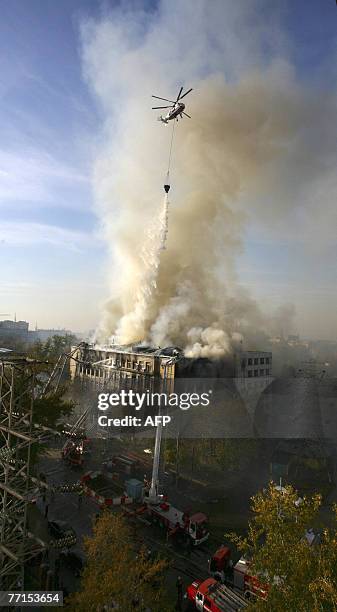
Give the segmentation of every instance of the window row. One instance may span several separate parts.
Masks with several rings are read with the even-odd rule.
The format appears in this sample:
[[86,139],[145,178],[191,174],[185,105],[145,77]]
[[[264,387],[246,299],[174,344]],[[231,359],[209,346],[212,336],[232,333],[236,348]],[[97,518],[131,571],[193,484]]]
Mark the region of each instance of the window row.
[[149,362],[136,362],[138,361],[131,362],[130,360],[126,360],[122,359],[121,361],[112,361],[112,365],[115,367],[119,368],[123,368],[132,369],[137,371],[150,372],[151,370],[151,363]]
[[271,375],[270,374],[270,370],[268,367],[267,369],[263,369],[257,370],[259,369],[252,370],[248,370],[248,377],[267,376]]
[[260,362],[261,366],[263,364],[267,364],[267,366],[270,362],[270,358],[268,357],[265,358],[263,357],[259,358],[248,358],[248,365],[258,365]]

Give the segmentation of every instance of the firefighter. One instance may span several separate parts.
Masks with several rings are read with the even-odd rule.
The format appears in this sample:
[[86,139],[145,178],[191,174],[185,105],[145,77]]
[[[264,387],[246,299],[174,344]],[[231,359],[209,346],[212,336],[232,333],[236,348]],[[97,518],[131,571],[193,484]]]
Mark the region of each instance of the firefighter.
[[137,595],[133,597],[131,604],[132,604],[132,608],[138,608],[140,605],[140,600],[138,596]]
[[183,596],[183,583],[181,575],[180,577],[179,575],[176,582],[177,594],[177,599],[176,610],[180,611],[182,610]]

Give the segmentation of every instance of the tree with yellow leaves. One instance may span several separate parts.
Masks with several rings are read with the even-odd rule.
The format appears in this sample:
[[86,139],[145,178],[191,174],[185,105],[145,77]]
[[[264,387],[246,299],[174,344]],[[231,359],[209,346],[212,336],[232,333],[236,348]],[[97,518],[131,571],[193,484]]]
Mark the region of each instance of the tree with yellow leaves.
[[93,536],[84,538],[84,545],[87,561],[82,574],[80,591],[71,595],[67,601],[69,608],[78,611],[100,611],[114,609],[124,612],[134,610],[136,612],[165,610],[162,585],[163,572],[167,566],[167,561],[158,557],[153,559],[145,548],[136,546],[131,529],[122,515],[106,511],[98,519],[93,527]]
[[[268,596],[266,600],[260,599],[249,605],[249,610],[255,611],[284,612],[310,612],[337,611],[337,508],[333,508],[333,528],[321,528],[319,516],[322,501],[320,495],[315,495],[310,498],[300,498],[298,494],[291,486],[277,487],[271,482],[269,487],[252,498],[252,509],[254,516],[249,524],[248,535],[244,538],[231,534],[227,534],[245,556],[252,559],[251,573],[259,578],[261,583],[268,586]],[[320,526],[320,541],[310,545],[306,534],[311,528]]]

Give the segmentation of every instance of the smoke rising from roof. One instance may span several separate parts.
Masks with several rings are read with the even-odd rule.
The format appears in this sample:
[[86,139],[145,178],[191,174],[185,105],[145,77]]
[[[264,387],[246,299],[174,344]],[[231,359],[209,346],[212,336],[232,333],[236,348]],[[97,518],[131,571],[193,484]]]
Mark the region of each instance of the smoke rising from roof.
[[[105,234],[111,251],[111,266],[108,272],[112,296],[105,305],[99,333],[105,337],[117,334],[119,341],[127,343],[145,339],[155,345],[182,345],[189,356],[219,357],[243,338],[251,347],[259,333],[275,333],[276,328],[289,332],[294,309],[288,307],[273,315],[264,313],[239,282],[234,265],[243,248],[245,227],[250,220],[259,221],[271,237],[286,232],[287,238],[296,233],[296,219],[301,219],[303,236],[312,236],[312,229],[305,226],[303,218],[315,208],[317,200],[312,198],[313,186],[319,191],[323,174],[331,182],[335,164],[335,143],[329,126],[336,121],[336,101],[330,93],[321,99],[318,93],[298,84],[291,64],[285,60],[286,46],[275,16],[268,11],[264,25],[252,19],[261,2],[237,3],[222,0],[206,1],[199,0],[180,3],[163,1],[151,17],[140,9],[128,10],[126,6],[97,22],[88,22],[82,27],[85,74],[101,105],[105,116],[105,138],[98,155],[95,170],[95,194]],[[185,119],[176,125],[171,176],[171,200],[167,249],[156,253],[155,283],[149,293],[143,253],[154,252],[148,227],[161,213],[161,191],[166,171],[171,129],[156,122],[155,111],[151,111],[151,94],[174,98],[180,84],[195,89],[186,99],[192,119]],[[146,307],[139,308],[138,295],[146,295]],[[268,59],[263,51],[268,45]]]

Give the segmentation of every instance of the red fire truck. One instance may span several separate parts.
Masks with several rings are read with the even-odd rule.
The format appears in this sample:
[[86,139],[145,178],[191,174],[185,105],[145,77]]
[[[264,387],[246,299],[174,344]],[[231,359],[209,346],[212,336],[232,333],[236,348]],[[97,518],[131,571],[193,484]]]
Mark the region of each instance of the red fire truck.
[[248,606],[248,602],[240,595],[235,592],[231,589],[212,578],[209,578],[204,581],[195,581],[187,588],[186,597],[188,600],[194,603],[196,610],[207,612],[235,612],[243,609]]
[[155,504],[147,503],[147,513],[154,523],[157,523],[165,527],[169,536],[178,535],[187,536],[193,546],[200,545],[208,539],[209,535],[207,516],[200,512],[190,515],[176,508],[166,501],[161,502],[163,503]]
[[266,599],[268,595],[268,585],[261,583],[258,578],[250,573],[249,569],[250,565],[250,561],[242,557],[239,560],[235,565],[232,565],[231,558],[231,551],[229,547],[225,546],[221,546],[214,554],[209,563],[209,569],[211,576],[219,581],[229,584],[234,588],[242,592],[246,598],[258,597],[262,599]]

